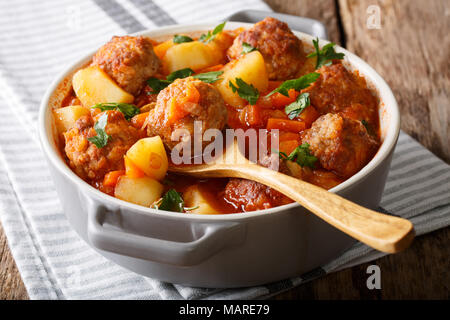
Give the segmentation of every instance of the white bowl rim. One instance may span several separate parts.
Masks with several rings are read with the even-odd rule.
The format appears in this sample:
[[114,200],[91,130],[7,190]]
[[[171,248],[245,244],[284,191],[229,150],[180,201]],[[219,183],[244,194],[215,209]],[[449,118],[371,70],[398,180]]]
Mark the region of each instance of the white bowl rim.
[[[208,221],[240,221],[282,212],[297,207],[302,207],[296,202],[272,208],[242,213],[220,214],[211,214],[207,215],[179,213],[153,209],[131,203],[108,195],[95,188],[77,176],[61,158],[59,151],[55,150],[49,141],[49,137],[53,137],[50,123],[46,123],[50,118],[49,101],[56,88],[66,77],[69,73],[74,71],[91,58],[95,51],[92,51],[61,71],[48,88],[40,104],[38,125],[39,135],[43,151],[51,162],[57,169],[74,183],[85,193],[89,193],[103,201],[112,203],[121,207],[128,207],[137,213],[155,215],[172,219],[182,219]],[[355,184],[381,164],[395,147],[400,129],[400,115],[396,100],[390,88],[381,76],[361,58],[341,47],[336,45],[336,51],[345,53],[345,59],[361,73],[368,82],[372,83],[378,91],[379,96],[389,113],[390,118],[389,125],[383,142],[376,154],[367,165],[354,175],[328,191],[336,193],[344,191]],[[216,26],[218,22],[206,22],[194,24],[183,24],[142,31],[131,35],[144,35],[152,37],[160,37],[177,33],[210,30]],[[234,29],[240,27],[251,27],[251,23],[233,21],[226,24],[225,29]],[[304,40],[311,41],[315,38],[311,35],[293,30],[294,34]],[[320,39],[320,47],[330,41]]]

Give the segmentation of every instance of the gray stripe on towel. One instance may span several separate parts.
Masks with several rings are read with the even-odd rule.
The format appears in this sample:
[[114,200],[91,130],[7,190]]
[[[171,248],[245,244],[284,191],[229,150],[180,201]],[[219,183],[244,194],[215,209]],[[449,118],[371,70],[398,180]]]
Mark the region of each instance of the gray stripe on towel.
[[128,33],[132,33],[147,29],[135,18],[122,6],[118,2],[114,0],[94,0],[95,3]]
[[151,0],[129,0],[140,10],[154,23],[158,26],[162,26],[169,25],[177,23],[167,12],[157,5]]

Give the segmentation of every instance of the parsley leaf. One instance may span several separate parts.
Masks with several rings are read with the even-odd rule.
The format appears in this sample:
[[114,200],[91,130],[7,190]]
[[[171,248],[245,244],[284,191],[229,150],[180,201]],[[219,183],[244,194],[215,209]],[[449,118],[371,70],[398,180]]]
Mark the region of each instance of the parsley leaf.
[[173,82],[174,80],[179,79],[185,78],[190,76],[195,72],[190,68],[185,68],[173,72],[168,75],[166,79],[167,79],[167,81]]
[[112,110],[118,110],[123,113],[126,119],[129,120],[134,116],[140,113],[139,108],[138,109],[135,105],[124,103],[100,103],[95,105],[91,108],[97,108],[101,110],[101,111]]
[[368,134],[372,136],[376,136],[376,134],[372,127],[368,122],[368,121],[364,119],[362,120],[361,121],[362,125],[364,126]]
[[161,210],[177,212],[184,212],[184,201],[181,196],[175,189],[171,189],[166,192],[166,193],[162,198],[160,202],[157,206],[157,209]]
[[224,73],[223,71],[211,71],[213,72],[208,72],[195,75],[193,77],[202,81],[206,83],[213,83],[220,79],[222,79],[218,77]]
[[152,77],[147,80],[147,84],[152,88],[152,93],[155,94],[159,93],[162,90],[168,86],[175,80],[181,78],[185,78],[193,74],[194,72],[193,70],[189,68],[184,68],[186,69],[181,69],[173,72],[166,77],[166,80],[164,80]]
[[[151,78],[147,80],[147,84],[152,88],[152,94],[158,93],[162,90],[168,86],[177,79],[180,79],[188,77],[194,74],[194,71],[190,68],[185,68],[173,72],[166,77],[166,80],[163,80],[155,78]],[[222,71],[211,71],[213,72],[208,72],[195,75],[193,77],[202,81],[206,83],[213,83],[221,78],[218,77],[224,72]]]
[[152,93],[154,94],[158,93],[172,83],[170,82],[172,81],[157,79],[159,78],[152,78],[154,77],[147,79],[147,83],[152,89]]
[[198,40],[206,44],[213,40],[215,40],[214,39],[218,33],[222,32],[223,29],[226,23],[226,21],[216,26],[212,32],[210,31],[209,30],[207,34],[202,34]]
[[367,121],[363,119],[362,121],[361,119],[361,123],[363,124],[367,131],[369,131],[369,126]]
[[188,42],[190,42],[194,41],[193,39],[188,36],[182,35],[174,35],[173,39],[172,41],[177,44]]
[[293,90],[299,91],[306,88],[312,83],[316,81],[319,78],[320,74],[318,73],[313,72],[305,75],[297,79],[293,79],[285,81],[277,88],[271,92],[266,96],[268,97],[277,92],[278,92],[283,95],[289,97],[289,93],[287,92],[291,89],[295,89]]
[[332,60],[337,59],[343,59],[344,57],[344,53],[337,53],[334,49],[335,43],[332,42],[327,44],[321,49],[319,49],[319,39],[317,38],[312,40],[314,41],[313,42],[316,52],[312,53],[307,56],[307,58],[311,58],[312,57],[317,56],[316,70],[317,69],[318,69],[322,66],[328,66],[332,64]]
[[302,93],[297,97],[296,101],[292,103],[285,107],[285,112],[291,120],[295,118],[301,114],[301,112],[310,105],[310,102],[309,93]]
[[232,80],[229,81],[229,85],[234,93],[237,92],[240,97],[246,100],[252,105],[256,104],[257,101],[259,97],[259,93],[257,89],[252,85],[251,84],[247,84],[245,81],[240,78],[235,78],[235,80],[237,87],[230,81]]
[[97,134],[96,136],[86,139],[96,145],[99,149],[104,147],[107,144],[110,137],[106,132],[105,129],[107,122],[108,114],[104,113],[94,125],[94,128]]
[[242,49],[243,47],[241,54],[250,53],[250,52],[255,51],[258,49],[254,47],[248,43],[244,42],[242,44]]
[[303,143],[302,145],[297,147],[296,149],[292,151],[290,155],[288,156],[283,152],[279,152],[279,155],[281,159],[289,160],[290,161],[294,161],[300,165],[301,167],[305,167],[305,166],[309,167],[314,168],[314,165],[317,160],[317,158],[310,153],[309,146],[311,146],[307,143]]

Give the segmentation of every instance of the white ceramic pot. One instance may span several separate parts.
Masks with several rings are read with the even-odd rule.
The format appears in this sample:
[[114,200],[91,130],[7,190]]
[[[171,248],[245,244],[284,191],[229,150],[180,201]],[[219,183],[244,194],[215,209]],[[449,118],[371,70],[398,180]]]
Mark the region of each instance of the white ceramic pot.
[[[321,220],[295,203],[270,209],[238,214],[212,215],[198,215],[159,211],[132,204],[107,195],[92,187],[81,179],[66,165],[56,146],[51,108],[60,104],[71,84],[70,80],[73,72],[87,63],[92,53],[75,63],[56,78],[47,91],[40,108],[39,129],[41,142],[64,210],[72,226],[87,243],[107,258],[126,268],[143,275],[172,283],[213,288],[226,288],[258,285],[300,275],[329,261],[354,244],[355,240]],[[362,170],[341,184],[329,190],[364,206],[376,209],[380,201],[399,131],[399,113],[396,101],[388,85],[370,66],[353,54],[339,47],[337,51],[345,53],[345,62],[348,67],[358,69],[381,99],[380,116],[382,144],[377,154]],[[175,33],[211,30],[216,24],[203,24],[171,26],[139,34],[161,39]],[[245,23],[227,22],[228,29],[251,25]],[[313,37],[296,31],[297,36],[310,44]]]

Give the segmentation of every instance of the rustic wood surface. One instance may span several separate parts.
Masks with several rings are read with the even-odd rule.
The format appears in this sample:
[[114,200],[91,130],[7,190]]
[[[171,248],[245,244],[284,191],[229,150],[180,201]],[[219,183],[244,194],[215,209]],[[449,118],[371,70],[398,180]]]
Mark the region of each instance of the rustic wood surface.
[[[449,121],[450,105],[448,88],[450,88],[450,38],[447,33],[450,28],[450,2],[445,0],[265,0],[275,11],[318,19],[326,24],[331,40],[342,45],[361,57],[374,67],[389,84],[398,100],[402,114],[402,129],[410,134],[443,160],[450,163],[450,130]],[[450,260],[450,227],[417,238],[409,249],[399,254],[387,256],[372,262],[337,272],[277,295],[277,299],[450,299]],[[0,299],[28,299],[26,291],[7,244],[6,238],[0,224]],[[369,290],[366,285],[367,276],[366,269],[371,264],[377,264],[381,270],[381,290]],[[381,18],[381,29],[367,29],[368,9],[370,5],[376,5],[380,8]]]

